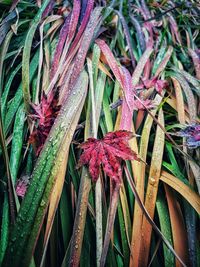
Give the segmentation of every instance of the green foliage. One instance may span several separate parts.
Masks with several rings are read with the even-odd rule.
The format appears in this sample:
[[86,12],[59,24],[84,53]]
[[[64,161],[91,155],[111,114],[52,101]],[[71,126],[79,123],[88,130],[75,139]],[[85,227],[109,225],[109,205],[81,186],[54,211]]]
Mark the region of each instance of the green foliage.
[[[200,266],[199,247],[200,179],[199,148],[191,149],[187,147],[185,138],[176,133],[186,125],[199,124],[200,66],[199,45],[199,19],[200,7],[198,1],[92,1],[50,1],[19,1],[1,0],[0,5],[0,175],[0,267],[20,267],[115,266],[119,267],[124,266],[178,266],[178,260],[185,266]],[[130,141],[130,146],[137,154],[141,161],[122,162],[123,176],[121,185],[116,189],[101,168],[97,184],[92,182],[86,166],[77,168],[81,152],[79,145],[90,137],[103,138],[106,133],[117,130],[130,130],[138,136]],[[39,156],[36,155],[36,144],[30,140],[30,136],[38,129],[38,125],[42,126],[45,142]],[[43,95],[53,97],[41,114],[36,112]],[[52,106],[53,117],[47,126],[42,124]],[[26,192],[24,197],[16,195],[21,188]]]

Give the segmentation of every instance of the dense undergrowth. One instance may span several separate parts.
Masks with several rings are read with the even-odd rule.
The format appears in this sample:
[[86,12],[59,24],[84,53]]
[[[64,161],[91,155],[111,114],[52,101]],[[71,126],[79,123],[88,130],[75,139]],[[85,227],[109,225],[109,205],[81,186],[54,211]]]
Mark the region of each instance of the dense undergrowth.
[[200,137],[199,106],[200,86],[200,6],[198,1],[173,1],[115,0],[111,1],[77,0],[72,1],[52,0],[35,1],[29,0],[0,0],[0,145],[0,267],[14,267],[99,266],[141,266],[200,266],[200,233],[199,224],[200,202],[200,172],[199,155]]

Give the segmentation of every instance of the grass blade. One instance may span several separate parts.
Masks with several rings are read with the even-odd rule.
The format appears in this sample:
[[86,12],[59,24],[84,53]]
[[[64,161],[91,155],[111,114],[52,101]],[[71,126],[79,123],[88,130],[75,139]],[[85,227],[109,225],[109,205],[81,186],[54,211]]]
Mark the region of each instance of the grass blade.
[[184,197],[197,212],[199,215],[200,211],[200,198],[196,192],[195,192],[180,180],[174,176],[164,171],[162,171],[160,179],[161,180],[165,183],[171,187]]
[[[188,246],[187,240],[186,231],[183,218],[180,207],[177,202],[172,191],[169,187],[165,185],[165,190],[168,204],[170,217],[172,230],[173,239],[174,247],[175,250],[180,256],[187,265],[188,265],[188,251],[187,244]],[[177,267],[181,267],[181,263],[176,260],[176,265]]]
[[[145,203],[145,207],[148,213],[151,217],[153,220],[155,210],[157,194],[158,190],[159,181],[161,170],[162,165],[162,161],[164,150],[165,135],[161,128],[158,125],[157,128],[154,144],[151,162],[150,170],[149,174],[146,194]],[[150,224],[149,223],[146,219],[147,218],[143,218],[142,227],[142,241],[140,258],[140,262],[141,266],[147,266],[150,248],[151,236],[152,229]],[[159,123],[164,127],[164,118],[162,109],[159,110],[158,119]]]
[[[138,232],[141,232],[141,228],[142,224],[143,214],[141,209],[137,202],[135,202],[132,231],[131,250],[131,255],[135,256],[130,258],[130,265],[128,266],[137,266],[139,262],[140,249],[141,245],[141,236],[138,236]],[[151,128],[153,123],[153,119],[149,114],[147,117],[144,125],[140,143],[140,150],[139,154],[141,158],[145,161],[146,161],[148,145],[150,134]],[[142,201],[144,201],[144,193],[145,175],[146,165],[142,162],[140,162],[140,168],[137,180],[136,189],[141,200]],[[162,100],[161,96],[157,95],[155,99],[155,101],[158,105],[160,104]],[[155,116],[157,109],[151,110],[151,114]]]
[[136,188],[134,184],[126,167],[125,166],[126,175],[132,190],[137,201],[144,214],[146,218],[152,226],[155,231],[162,239],[165,244],[179,261],[182,265],[182,266],[186,267],[185,263],[182,260],[179,256],[174,250],[168,240],[164,237],[162,233],[159,229],[155,224],[149,215],[138,194]]
[[30,111],[30,104],[31,100],[30,91],[30,74],[29,65],[31,49],[33,39],[34,35],[39,23],[40,23],[42,14],[45,9],[49,3],[51,1],[49,0],[45,0],[42,5],[35,17],[33,23],[28,32],[26,37],[23,54],[22,67],[22,86],[23,90],[24,100],[25,109],[27,113]]

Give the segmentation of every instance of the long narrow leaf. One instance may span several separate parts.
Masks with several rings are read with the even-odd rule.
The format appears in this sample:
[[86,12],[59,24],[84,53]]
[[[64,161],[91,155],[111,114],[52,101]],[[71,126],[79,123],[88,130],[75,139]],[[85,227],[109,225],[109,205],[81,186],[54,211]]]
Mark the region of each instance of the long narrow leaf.
[[[11,233],[10,239],[6,254],[4,258],[3,266],[27,266],[27,264],[31,259],[32,253],[34,249],[40,227],[49,199],[54,183],[54,178],[58,170],[61,163],[61,158],[55,166],[54,162],[60,148],[65,140],[65,136],[69,136],[71,139],[73,133],[70,128],[79,109],[80,105],[83,105],[86,93],[88,80],[86,73],[83,72],[78,80],[74,89],[75,94],[71,94],[64,104],[53,128],[37,162],[32,175],[32,181],[28,191],[20,209],[15,225]],[[34,232],[30,236],[30,231],[34,225]],[[12,252],[15,249],[17,252],[15,256]],[[42,199],[44,193],[44,201]],[[27,253],[24,253],[25,249]]]

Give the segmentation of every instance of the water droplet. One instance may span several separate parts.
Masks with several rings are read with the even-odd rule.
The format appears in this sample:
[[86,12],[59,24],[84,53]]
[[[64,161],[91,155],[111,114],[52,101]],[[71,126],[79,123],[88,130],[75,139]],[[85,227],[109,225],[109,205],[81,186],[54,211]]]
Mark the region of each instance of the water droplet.
[[45,206],[46,203],[43,199],[40,204],[40,206],[43,206],[41,207]]
[[156,181],[155,178],[151,177],[150,176],[149,181],[150,185],[155,186]]
[[67,125],[66,124],[63,120],[62,123],[60,125],[61,128],[63,128]]

